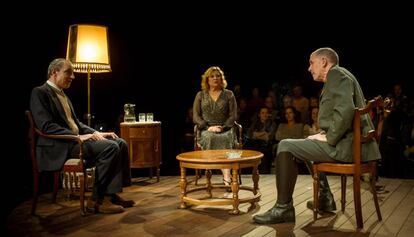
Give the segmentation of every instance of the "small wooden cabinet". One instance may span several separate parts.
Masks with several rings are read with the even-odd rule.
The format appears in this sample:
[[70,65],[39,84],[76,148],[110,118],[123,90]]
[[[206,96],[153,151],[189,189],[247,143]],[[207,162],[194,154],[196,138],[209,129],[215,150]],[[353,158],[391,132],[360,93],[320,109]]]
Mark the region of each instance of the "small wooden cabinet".
[[152,179],[153,173],[153,169],[151,168],[156,168],[157,177],[157,181],[159,181],[161,158],[161,122],[157,121],[152,122],[140,122],[128,123],[122,122],[120,125],[120,133],[121,137],[127,142],[129,150],[130,164],[130,168],[150,168],[150,176]]

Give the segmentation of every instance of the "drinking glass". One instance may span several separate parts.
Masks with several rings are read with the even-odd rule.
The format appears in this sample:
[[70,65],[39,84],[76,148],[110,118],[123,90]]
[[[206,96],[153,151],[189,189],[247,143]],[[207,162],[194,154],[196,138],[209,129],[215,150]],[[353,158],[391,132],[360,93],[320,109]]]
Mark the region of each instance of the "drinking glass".
[[146,117],[145,113],[139,113],[139,117],[138,115],[139,118],[139,122],[145,122],[146,121]]
[[149,122],[153,122],[154,117],[153,113],[147,113],[146,116],[146,121]]

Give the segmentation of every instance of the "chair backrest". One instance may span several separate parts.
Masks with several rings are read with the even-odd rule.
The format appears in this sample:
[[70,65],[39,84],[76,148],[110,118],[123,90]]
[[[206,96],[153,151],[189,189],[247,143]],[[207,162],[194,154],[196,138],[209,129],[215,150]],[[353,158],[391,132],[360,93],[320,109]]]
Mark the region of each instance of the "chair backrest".
[[[364,108],[356,108],[355,110],[353,122],[353,136],[354,134],[353,143],[353,161],[356,165],[361,163],[361,148],[362,144],[366,143],[374,139],[378,142],[379,140],[378,132],[379,126],[374,127],[374,129],[370,130],[364,134],[362,130],[361,123],[362,116],[369,116],[373,113],[379,113],[377,122],[379,125],[383,123],[382,122],[383,117],[380,112],[376,112],[382,110],[383,106],[383,100],[381,96],[378,96],[371,100],[370,100]],[[372,122],[369,118],[367,122]]]
[[32,163],[33,172],[38,172],[38,168],[36,158],[36,144],[37,136],[36,129],[37,129],[34,124],[34,119],[33,121],[32,113],[29,111],[25,111],[26,116],[27,116],[29,127],[28,132],[28,136],[30,151],[30,156]]
[[[243,142],[242,138],[243,130],[242,125],[238,123],[235,121],[232,129],[236,136],[236,149],[242,149],[243,147]],[[198,126],[196,123],[194,126],[194,150],[201,150],[201,148],[199,144],[200,136],[201,136],[201,132],[198,128]]]

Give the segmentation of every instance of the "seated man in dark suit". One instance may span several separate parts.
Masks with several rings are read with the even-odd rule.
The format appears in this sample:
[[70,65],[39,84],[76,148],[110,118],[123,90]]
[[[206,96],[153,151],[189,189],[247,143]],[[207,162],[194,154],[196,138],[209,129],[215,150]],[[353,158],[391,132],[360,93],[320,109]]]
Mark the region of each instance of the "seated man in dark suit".
[[[48,68],[48,78],[47,82],[40,86],[33,89],[31,94],[30,107],[36,126],[46,134],[67,135],[78,135],[84,142],[83,146],[84,158],[87,162],[96,166],[96,174],[94,185],[92,198],[87,201],[87,209],[93,209],[97,212],[106,213],[116,213],[123,212],[124,208],[133,206],[135,202],[131,200],[125,200],[116,193],[121,192],[123,187],[131,185],[131,179],[127,145],[123,139],[119,138],[115,133],[111,132],[104,133],[96,131],[78,120],[71,103],[68,97],[64,94],[63,89],[68,89],[75,77],[72,63],[62,58],[59,58],[52,61]],[[80,148],[78,143],[73,142],[61,141],[40,137],[37,143],[36,151],[38,159],[38,166],[40,171],[52,171],[61,169],[68,158],[78,154]]]

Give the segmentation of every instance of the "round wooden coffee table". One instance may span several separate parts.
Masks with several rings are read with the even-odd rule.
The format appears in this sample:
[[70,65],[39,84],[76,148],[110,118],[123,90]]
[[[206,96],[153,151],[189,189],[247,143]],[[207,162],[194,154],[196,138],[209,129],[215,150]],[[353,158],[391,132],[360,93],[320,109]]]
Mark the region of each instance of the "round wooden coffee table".
[[[251,150],[239,150],[242,152],[240,158],[228,158],[229,152],[233,152],[235,150],[200,150],[198,151],[194,151],[182,153],[176,156],[180,163],[181,177],[180,181],[181,193],[181,201],[180,208],[186,208],[187,204],[212,206],[219,205],[233,205],[233,208],[230,212],[230,214],[239,214],[240,212],[238,208],[239,204],[249,202],[253,205],[256,202],[260,200],[261,194],[259,191],[258,182],[259,181],[258,166],[260,164],[263,153]],[[205,169],[209,171],[213,169],[232,169],[232,181],[231,188],[233,196],[232,198],[217,199],[198,199],[187,196],[189,193],[202,190],[206,190],[210,198],[212,197],[211,190],[215,188],[228,188],[228,186],[222,185],[212,185],[211,180],[211,172],[206,172],[207,181],[205,186],[197,187],[187,190],[188,183],[186,177],[186,168],[197,169]],[[238,180],[238,173],[241,168],[246,168],[251,166],[253,170],[252,178],[253,182],[253,187],[239,185]],[[253,193],[252,197],[239,199],[238,190],[247,190]]]

